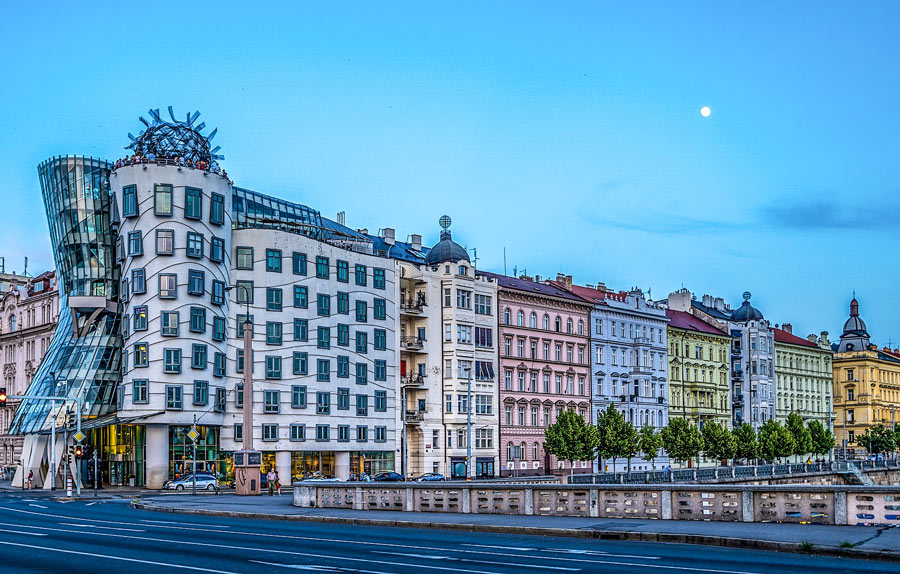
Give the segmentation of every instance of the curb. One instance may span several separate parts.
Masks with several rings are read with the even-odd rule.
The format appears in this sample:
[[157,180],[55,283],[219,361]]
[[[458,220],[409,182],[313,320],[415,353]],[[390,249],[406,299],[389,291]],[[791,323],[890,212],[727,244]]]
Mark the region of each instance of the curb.
[[132,501],[129,505],[136,509],[158,512],[226,517],[371,526],[410,528],[427,528],[431,529],[563,537],[618,541],[634,541],[689,544],[796,553],[812,555],[900,562],[900,552],[867,550],[862,549],[815,545],[809,547],[804,543],[784,542],[704,535],[644,532],[646,531],[606,531],[527,526],[513,526],[461,523],[432,523],[401,520],[367,519],[326,516],[295,515],[180,508]]

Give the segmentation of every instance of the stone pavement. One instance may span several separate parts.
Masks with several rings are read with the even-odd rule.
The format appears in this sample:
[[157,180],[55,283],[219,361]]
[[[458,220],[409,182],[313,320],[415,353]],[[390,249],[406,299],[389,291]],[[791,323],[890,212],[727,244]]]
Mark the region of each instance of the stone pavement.
[[800,524],[744,523],[670,520],[616,519],[510,515],[442,513],[299,508],[292,505],[292,495],[286,493],[280,496],[240,497],[232,494],[214,495],[143,495],[135,506],[143,509],[170,512],[270,519],[351,523],[373,525],[450,529],[596,538],[691,543],[791,551],[813,551],[817,553],[865,557],[877,554],[879,558],[900,560],[900,528],[889,526],[847,526]]

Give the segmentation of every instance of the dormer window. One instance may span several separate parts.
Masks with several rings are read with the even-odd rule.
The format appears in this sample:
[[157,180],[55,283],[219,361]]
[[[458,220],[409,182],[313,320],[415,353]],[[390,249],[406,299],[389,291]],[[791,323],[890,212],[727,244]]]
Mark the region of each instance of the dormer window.
[[460,265],[459,268],[459,275],[465,276],[466,274],[467,276],[467,270],[466,266],[462,265]]
[[451,265],[446,265],[445,268],[445,274],[449,274],[451,273],[450,266]]

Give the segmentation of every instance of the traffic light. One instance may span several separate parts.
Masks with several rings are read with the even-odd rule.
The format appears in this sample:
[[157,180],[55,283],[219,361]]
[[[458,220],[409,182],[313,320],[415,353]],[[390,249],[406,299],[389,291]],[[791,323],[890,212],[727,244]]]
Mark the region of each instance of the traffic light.
[[8,399],[6,388],[4,387],[0,387],[0,407],[5,407],[7,403],[7,397]]
[[80,445],[75,445],[73,454],[74,454],[76,458],[80,458],[83,456],[84,452],[84,448]]

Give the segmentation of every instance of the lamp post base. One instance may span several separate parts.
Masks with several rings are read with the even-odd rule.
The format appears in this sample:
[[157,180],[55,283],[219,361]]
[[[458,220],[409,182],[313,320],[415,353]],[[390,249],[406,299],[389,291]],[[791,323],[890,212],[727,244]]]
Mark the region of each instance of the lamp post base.
[[243,450],[234,452],[235,482],[236,495],[248,496],[259,495],[261,491],[261,476],[260,472],[261,464],[261,452],[254,450]]

